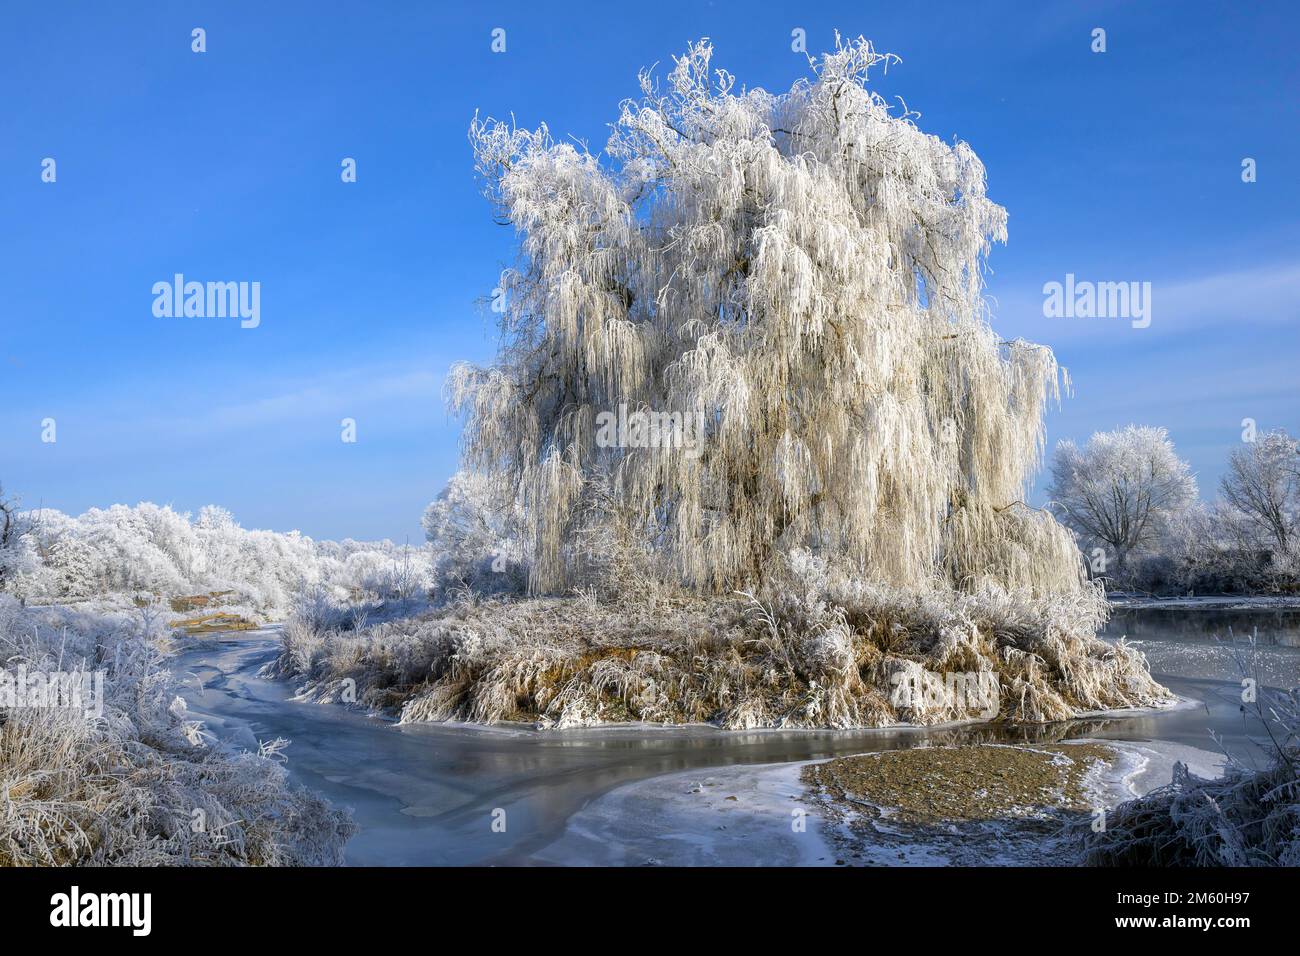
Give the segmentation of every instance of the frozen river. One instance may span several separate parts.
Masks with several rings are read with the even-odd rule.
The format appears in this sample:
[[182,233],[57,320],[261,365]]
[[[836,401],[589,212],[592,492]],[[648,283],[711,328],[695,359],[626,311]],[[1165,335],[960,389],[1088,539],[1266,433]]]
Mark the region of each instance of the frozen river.
[[[1256,757],[1248,738],[1261,730],[1241,713],[1241,675],[1232,653],[1213,638],[1257,636],[1248,661],[1264,686],[1300,684],[1300,611],[1118,610],[1104,637],[1127,636],[1147,654],[1156,679],[1196,704],[1161,713],[1082,720],[1046,727],[1007,729],[973,726],[943,729],[834,732],[727,732],[706,728],[631,727],[557,732],[436,725],[398,725],[338,706],[295,702],[290,684],[257,676],[279,650],[276,629],[239,633],[178,657],[174,668],[188,678],[185,695],[193,713],[222,738],[253,749],[258,739],[289,738],[289,770],[295,781],[352,810],[360,831],[347,846],[347,862],[356,865],[526,864],[570,861],[586,808],[609,809],[598,798],[623,785],[652,777],[743,765],[791,762],[940,742],[1054,740],[1084,737],[1166,742],[1215,751],[1211,730],[1226,749],[1247,761]],[[792,789],[790,774],[781,777],[781,788]],[[606,852],[599,862],[620,861]]]

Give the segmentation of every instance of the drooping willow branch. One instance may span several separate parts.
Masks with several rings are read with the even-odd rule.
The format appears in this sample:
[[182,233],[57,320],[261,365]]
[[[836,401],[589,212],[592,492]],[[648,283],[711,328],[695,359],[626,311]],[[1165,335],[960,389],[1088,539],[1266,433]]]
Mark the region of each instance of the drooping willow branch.
[[[808,547],[883,582],[908,585],[986,580],[1043,591],[1079,587],[1078,549],[1050,516],[1005,504],[1021,499],[1043,450],[1043,412],[1059,396],[1060,372],[1049,348],[999,338],[984,318],[982,266],[991,244],[1006,238],[1006,212],[986,197],[984,168],[969,146],[925,134],[868,88],[869,72],[890,62],[861,37],[814,61],[814,75],[781,94],[735,89],[733,76],[710,67],[712,48],[701,41],[676,60],[663,93],[649,71],[641,72],[641,99],[624,101],[606,150],[608,162],[539,130],[477,118],[469,131],[488,196],[520,235],[519,265],[509,273],[501,352],[492,369],[457,368],[448,386],[452,406],[467,413],[465,459],[525,505],[535,589],[556,589],[575,584],[582,531],[598,484],[601,515],[644,541],[665,574],[702,590],[731,590],[763,575],[783,548]],[[701,417],[700,447],[609,447],[595,438],[598,417],[622,407]]]

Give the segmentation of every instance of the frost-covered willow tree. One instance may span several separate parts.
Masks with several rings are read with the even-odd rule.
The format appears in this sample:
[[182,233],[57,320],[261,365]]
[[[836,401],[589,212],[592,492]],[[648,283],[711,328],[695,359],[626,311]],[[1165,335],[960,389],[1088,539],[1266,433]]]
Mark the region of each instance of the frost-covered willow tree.
[[[617,528],[681,581],[706,591],[761,578],[781,550],[806,547],[882,582],[910,587],[991,579],[1044,592],[1079,587],[1078,549],[1056,521],[1019,503],[1042,452],[1044,408],[1058,395],[1059,370],[1048,348],[999,338],[987,322],[981,275],[991,242],[1005,240],[1007,212],[986,197],[985,169],[969,145],[930,136],[868,88],[868,73],[895,60],[860,38],[813,62],[813,74],[781,95],[738,87],[732,74],[711,68],[708,42],[692,45],[661,84],[648,70],[640,75],[641,97],[623,102],[603,158],[537,130],[476,118],[469,133],[488,196],[521,237],[518,265],[506,274],[501,352],[491,368],[457,367],[448,386],[452,405],[467,412],[466,464],[495,478],[504,497],[517,494],[529,524],[535,589],[571,584],[585,532]],[[703,421],[699,443],[601,441],[598,416],[624,408]]]

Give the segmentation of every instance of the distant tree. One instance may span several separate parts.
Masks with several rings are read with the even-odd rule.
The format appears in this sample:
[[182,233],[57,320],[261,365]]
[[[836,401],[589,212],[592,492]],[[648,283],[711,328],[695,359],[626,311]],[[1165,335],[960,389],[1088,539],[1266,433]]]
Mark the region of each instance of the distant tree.
[[[534,589],[555,590],[577,582],[592,517],[622,523],[672,578],[702,590],[727,590],[767,575],[777,554],[805,547],[844,563],[860,575],[899,586],[968,585],[979,577],[1048,591],[1081,586],[1077,548],[1054,520],[1019,504],[1042,450],[1042,414],[1058,395],[1059,371],[1050,349],[997,336],[987,321],[981,281],[988,249],[1006,237],[1006,211],[987,198],[984,166],[969,146],[928,135],[866,85],[869,72],[893,61],[860,38],[816,60],[812,76],[779,95],[737,86],[733,75],[711,66],[712,47],[701,41],[676,60],[664,83],[643,71],[640,98],[624,102],[602,159],[582,147],[499,121],[475,119],[469,134],[499,222],[515,225],[521,237],[518,264],[502,279],[502,349],[491,368],[456,367],[448,387],[453,406],[466,412],[466,465],[492,477],[500,494],[523,501]],[[612,440],[601,420],[626,410],[699,425],[685,440]]]
[[105,589],[99,577],[102,572],[99,556],[88,541],[72,532],[55,537],[46,550],[44,561],[50,573],[54,593],[62,597],[84,597],[103,593]]
[[1220,480],[1220,492],[1224,500],[1239,514],[1250,537],[1279,557],[1290,554],[1300,541],[1300,443],[1281,430],[1269,433],[1233,451],[1229,458],[1227,473]]
[[1193,503],[1198,494],[1196,481],[1185,461],[1179,459],[1165,429],[1131,425],[1115,431],[1095,433],[1082,449],[1070,441],[1059,442],[1051,463],[1051,482],[1048,489],[1053,509],[1067,526],[1079,533],[1087,542],[1106,545],[1114,554],[1118,568],[1122,572],[1131,553],[1155,542],[1169,521]]
[[506,523],[494,507],[495,502],[487,482],[480,476],[470,472],[460,471],[453,475],[436,499],[426,509],[421,520],[428,541],[436,551],[489,554],[498,549],[508,535]]
[[17,498],[6,495],[0,484],[0,590],[4,589],[9,581],[20,568],[25,554],[25,538],[35,530],[35,522],[31,514],[20,509],[20,502]]

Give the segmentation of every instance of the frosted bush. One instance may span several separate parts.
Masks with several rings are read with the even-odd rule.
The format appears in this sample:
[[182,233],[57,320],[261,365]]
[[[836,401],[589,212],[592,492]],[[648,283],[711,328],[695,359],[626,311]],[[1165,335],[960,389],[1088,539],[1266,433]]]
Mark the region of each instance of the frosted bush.
[[458,471],[424,512],[422,522],[433,557],[433,590],[443,593],[459,588],[472,588],[483,593],[519,592],[524,582],[524,555],[518,532],[521,521],[517,502],[506,492],[492,488],[490,480],[473,471]]
[[91,719],[75,709],[29,707],[0,709],[0,865],[337,865],[353,828],[347,817],[304,790],[289,785],[282,763],[259,754],[234,752],[214,742],[187,713],[171,674],[162,666],[159,639],[168,632],[149,611],[116,612],[83,608],[20,608],[12,598],[0,594],[0,667],[11,669],[21,662],[31,670],[50,671],[79,667],[105,672],[103,716]]

